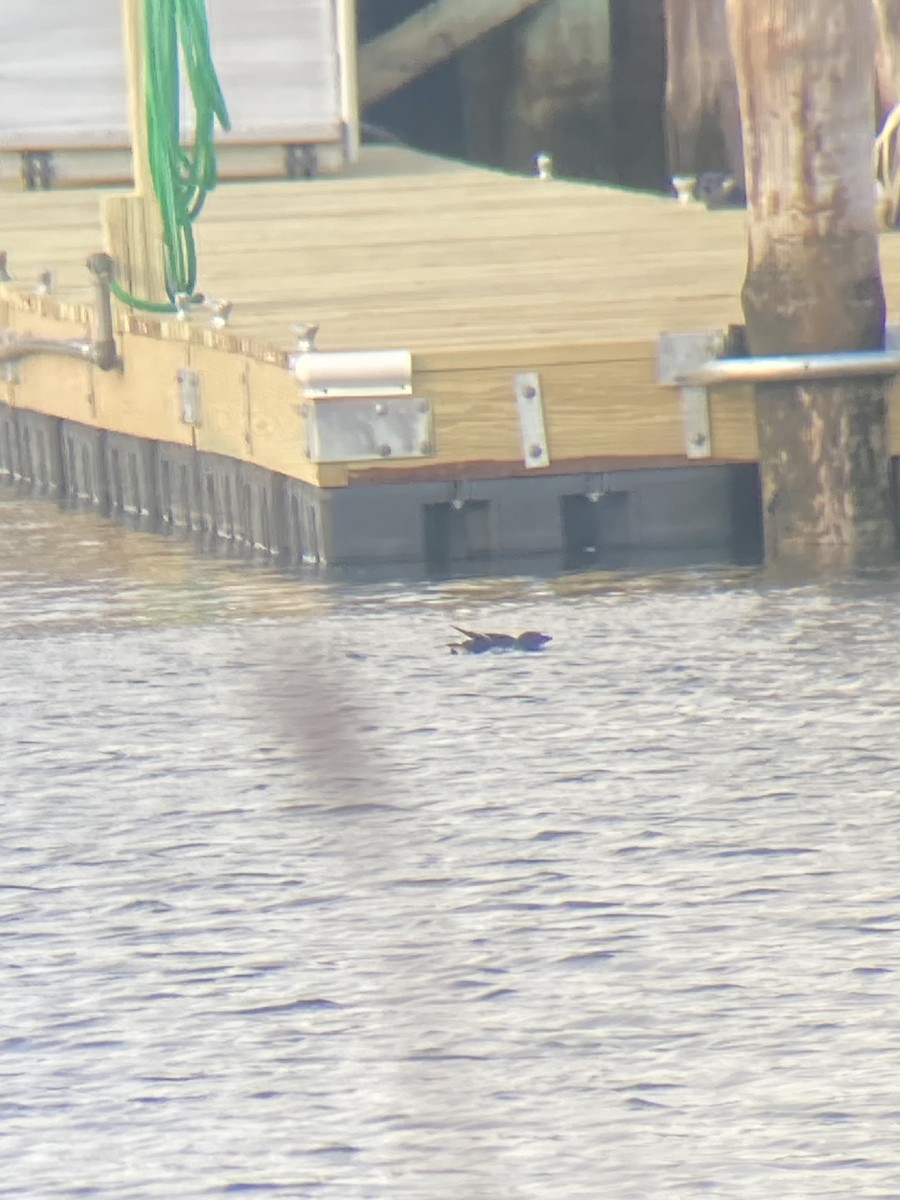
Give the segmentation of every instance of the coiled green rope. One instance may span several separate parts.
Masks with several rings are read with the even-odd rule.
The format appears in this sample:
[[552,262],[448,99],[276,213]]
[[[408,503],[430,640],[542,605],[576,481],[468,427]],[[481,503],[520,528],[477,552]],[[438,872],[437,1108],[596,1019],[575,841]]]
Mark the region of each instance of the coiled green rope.
[[[176,296],[187,296],[196,304],[204,299],[196,294],[197,263],[192,224],[200,212],[209,191],[216,185],[215,122],[227,131],[231,124],[211,56],[205,0],[144,0],[144,71],[149,167],[162,221],[164,264],[168,304],[136,299],[113,280],[111,286],[114,295],[125,304],[145,311],[165,313],[176,311]],[[183,60],[195,113],[193,145],[186,149],[181,146],[179,51]]]

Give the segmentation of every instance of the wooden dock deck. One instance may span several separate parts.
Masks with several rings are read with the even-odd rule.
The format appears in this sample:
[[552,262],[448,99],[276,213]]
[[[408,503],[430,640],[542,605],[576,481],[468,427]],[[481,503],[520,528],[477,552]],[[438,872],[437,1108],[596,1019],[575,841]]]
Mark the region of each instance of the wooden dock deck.
[[[339,176],[313,180],[223,184],[212,194],[196,227],[203,287],[236,300],[231,330],[287,349],[292,321],[314,316],[321,321],[323,347],[407,344],[416,354],[534,344],[536,338],[568,345],[652,340],[676,318],[687,328],[740,319],[738,296],[744,261],[743,214],[725,210],[715,213],[646,194],[591,184],[520,177],[393,147],[370,147]],[[46,266],[55,268],[60,298],[87,297],[84,253],[101,245],[100,200],[106,189],[28,192],[6,188],[0,195],[5,246],[26,283]]]
[[[0,402],[91,428],[224,456],[319,488],[338,489],[359,484],[537,476],[754,462],[756,442],[752,395],[742,387],[712,392],[710,403],[711,457],[698,464],[687,459],[678,391],[656,383],[656,347],[660,332],[722,328],[741,321],[739,297],[745,262],[744,214],[590,184],[512,176],[392,147],[369,147],[344,175],[314,180],[221,185],[212,195],[196,227],[201,290],[234,303],[227,328],[213,330],[203,309],[186,322],[137,314],[117,306],[116,320],[123,370],[109,373],[70,360],[34,357],[21,361],[16,378],[0,383]],[[287,366],[296,346],[293,325],[317,323],[319,350],[403,349],[412,353],[413,391],[433,405],[434,453],[424,458],[316,464],[306,454],[300,388]],[[0,228],[14,281],[0,286],[0,325],[24,336],[84,337],[90,316],[86,255],[102,247],[101,190],[0,193]],[[539,372],[550,465],[531,471],[525,466],[512,380],[523,371]],[[178,371],[197,371],[203,394],[203,422],[185,424],[176,397]],[[889,313],[900,310],[900,239],[885,237],[881,253]],[[37,295],[33,283],[44,268],[54,271],[54,292]],[[893,453],[900,454],[900,407],[894,390]]]

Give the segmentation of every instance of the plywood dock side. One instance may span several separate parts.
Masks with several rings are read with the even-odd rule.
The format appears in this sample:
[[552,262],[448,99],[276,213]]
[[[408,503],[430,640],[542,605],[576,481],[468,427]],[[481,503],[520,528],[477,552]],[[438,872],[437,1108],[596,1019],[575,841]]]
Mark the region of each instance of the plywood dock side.
[[[46,415],[93,425],[95,420],[95,407],[93,387],[95,370],[90,363],[47,356],[36,356],[20,360],[15,371],[16,383],[10,387],[9,400],[11,404],[34,408]],[[14,334],[30,337],[62,339],[84,339],[88,331],[87,322],[58,319],[35,312],[29,312],[11,306],[10,328]]]
[[[646,356],[643,360],[552,365],[542,368],[539,374],[551,463],[583,457],[587,454],[607,456],[679,455],[684,451],[677,395],[660,393],[654,383],[654,363]],[[439,459],[460,462],[478,458],[521,465],[523,456],[513,385],[513,373],[509,370],[474,369],[422,375],[420,391],[432,398],[436,414]]]

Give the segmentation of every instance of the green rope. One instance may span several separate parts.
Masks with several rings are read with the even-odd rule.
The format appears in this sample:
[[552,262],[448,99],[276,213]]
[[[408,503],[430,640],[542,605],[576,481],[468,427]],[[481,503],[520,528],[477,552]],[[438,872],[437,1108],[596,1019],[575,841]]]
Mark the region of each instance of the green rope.
[[[112,293],[125,304],[147,311],[165,313],[176,311],[175,297],[182,295],[199,304],[204,297],[196,295],[197,263],[192,224],[200,213],[209,191],[216,186],[216,162],[214,132],[216,120],[225,131],[231,126],[211,56],[205,0],[144,0],[144,75],[149,167],[162,221],[164,265],[169,303],[156,303],[134,298],[113,280]],[[184,65],[195,113],[193,145],[185,150],[181,145],[179,52]]]

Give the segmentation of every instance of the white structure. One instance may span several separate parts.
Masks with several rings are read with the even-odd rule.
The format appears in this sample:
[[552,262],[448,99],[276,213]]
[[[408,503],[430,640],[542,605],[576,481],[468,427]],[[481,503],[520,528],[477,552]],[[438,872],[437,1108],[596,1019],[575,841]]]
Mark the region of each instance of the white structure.
[[[333,168],[357,156],[358,122],[355,87],[355,29],[353,0],[207,0],[213,57],[232,122],[231,133],[217,133],[223,175],[297,173]],[[33,174],[30,187],[127,176],[130,138],[121,0],[0,0],[0,176]]]

